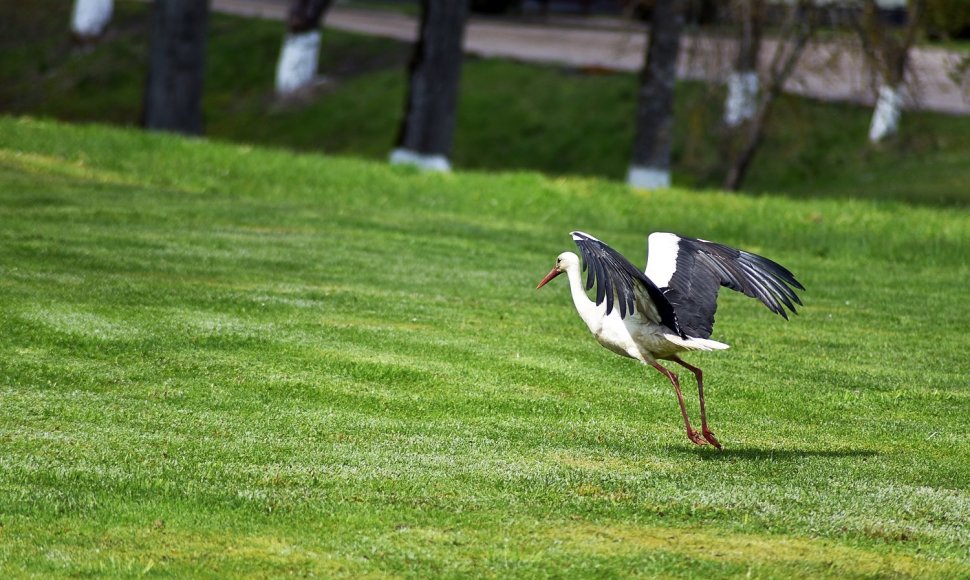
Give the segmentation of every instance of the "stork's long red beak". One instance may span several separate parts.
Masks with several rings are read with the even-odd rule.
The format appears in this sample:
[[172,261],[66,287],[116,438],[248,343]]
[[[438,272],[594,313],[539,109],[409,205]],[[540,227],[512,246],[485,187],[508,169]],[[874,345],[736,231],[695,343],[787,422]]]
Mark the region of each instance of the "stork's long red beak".
[[554,278],[562,273],[562,271],[554,267],[542,280],[537,286],[536,289],[540,288],[546,284]]

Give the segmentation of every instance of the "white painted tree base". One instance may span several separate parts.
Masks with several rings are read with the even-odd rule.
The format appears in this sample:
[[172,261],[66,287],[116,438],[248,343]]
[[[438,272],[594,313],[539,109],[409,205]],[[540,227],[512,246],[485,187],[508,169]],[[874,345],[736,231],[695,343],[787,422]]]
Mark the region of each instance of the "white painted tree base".
[[411,150],[400,148],[392,150],[389,160],[391,164],[398,165],[408,165],[415,166],[421,169],[430,171],[447,172],[451,172],[451,165],[448,159],[441,155],[430,155],[422,154]]
[[665,189],[671,187],[671,176],[669,170],[649,167],[637,166],[630,166],[627,176],[627,182],[630,186],[641,189]]
[[111,17],[113,10],[113,0],[75,0],[72,13],[71,30],[76,37],[82,39],[95,39],[102,35]]
[[759,89],[759,78],[756,72],[750,71],[734,71],[729,75],[727,87],[728,91],[725,103],[724,122],[728,127],[736,127],[744,122],[754,118],[757,110],[757,101]]
[[317,73],[322,32],[318,30],[285,35],[276,71],[276,90],[278,95],[284,96],[291,95],[317,83]]
[[900,88],[883,85],[879,87],[878,98],[871,122],[869,133],[869,142],[876,143],[889,136],[896,134],[901,114],[902,92]]

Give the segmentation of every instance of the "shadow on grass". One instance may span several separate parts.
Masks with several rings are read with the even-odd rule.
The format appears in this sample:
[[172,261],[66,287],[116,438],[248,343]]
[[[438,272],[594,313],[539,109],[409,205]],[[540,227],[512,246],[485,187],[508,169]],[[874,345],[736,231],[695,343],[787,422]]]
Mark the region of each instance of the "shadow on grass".
[[707,446],[703,447],[683,445],[669,448],[673,452],[696,455],[700,455],[703,460],[735,460],[758,461],[789,461],[816,457],[831,458],[857,458],[874,457],[881,454],[877,451],[866,449],[777,449],[750,447],[728,448],[718,451]]

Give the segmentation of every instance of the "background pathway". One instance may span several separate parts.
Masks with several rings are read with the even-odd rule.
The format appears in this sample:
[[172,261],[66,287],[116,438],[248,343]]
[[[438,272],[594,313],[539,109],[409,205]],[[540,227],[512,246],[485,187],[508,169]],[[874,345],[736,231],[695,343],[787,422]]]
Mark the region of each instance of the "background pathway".
[[[637,72],[642,66],[646,42],[646,27],[638,23],[612,19],[583,20],[578,18],[549,19],[542,23],[535,21],[512,22],[504,19],[471,17],[466,31],[465,51],[475,55],[582,68]],[[810,45],[786,86],[788,92],[821,99],[850,101],[870,104],[874,102],[871,82],[860,53],[838,43],[817,43]],[[960,78],[954,79],[961,59],[970,60],[970,52],[957,53],[941,49],[917,47],[911,55],[911,89],[906,107],[955,114],[970,115],[970,67],[966,67]],[[326,17],[325,27],[407,41],[415,40],[418,26],[416,18],[396,12],[334,6]],[[721,82],[725,79],[736,51],[732,40],[692,36],[684,39],[678,73],[683,78]],[[212,0],[213,10],[232,14],[282,20],[290,3],[286,0]],[[777,43],[767,38],[762,48],[766,65]]]

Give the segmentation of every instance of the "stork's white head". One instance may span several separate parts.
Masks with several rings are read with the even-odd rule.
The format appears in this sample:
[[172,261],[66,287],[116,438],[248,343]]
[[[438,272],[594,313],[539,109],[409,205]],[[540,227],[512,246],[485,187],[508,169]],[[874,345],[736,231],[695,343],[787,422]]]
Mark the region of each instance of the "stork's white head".
[[555,266],[538,285],[537,290],[557,276],[564,272],[574,269],[578,269],[580,265],[579,257],[574,253],[570,252],[564,252],[557,257]]

